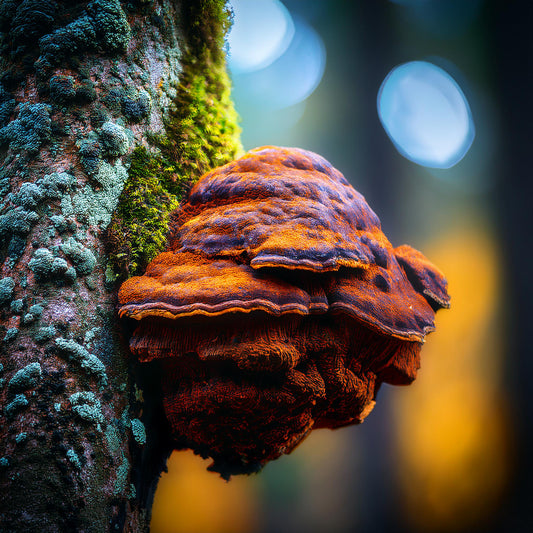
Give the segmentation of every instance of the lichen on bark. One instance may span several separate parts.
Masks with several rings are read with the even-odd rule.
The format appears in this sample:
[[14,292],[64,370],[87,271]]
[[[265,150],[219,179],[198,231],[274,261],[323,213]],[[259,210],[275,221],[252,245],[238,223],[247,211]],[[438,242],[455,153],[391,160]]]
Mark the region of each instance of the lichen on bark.
[[[1,64],[0,89],[0,430],[0,531],[146,531],[149,525],[151,501],[159,473],[169,452],[164,433],[164,422],[154,418],[133,383],[134,372],[122,350],[115,310],[115,277],[137,270],[164,244],[166,218],[185,188],[205,170],[235,156],[239,148],[236,118],[229,96],[229,84],[221,51],[228,18],[223,0],[180,2],[169,0],[77,0],[68,4],[51,0],[11,0],[0,3]],[[118,259],[110,263],[105,230],[122,229],[131,266]]]

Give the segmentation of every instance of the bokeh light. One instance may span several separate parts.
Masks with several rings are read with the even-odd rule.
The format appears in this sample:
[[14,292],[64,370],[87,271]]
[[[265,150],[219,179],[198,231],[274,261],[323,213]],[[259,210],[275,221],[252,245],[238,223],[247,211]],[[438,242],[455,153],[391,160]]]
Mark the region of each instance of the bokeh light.
[[465,219],[459,227],[470,229],[459,231],[457,226],[424,249],[428,256],[446,272],[452,298],[452,311],[437,316],[437,331],[430,336],[423,351],[422,366],[418,378],[405,394],[396,395],[394,405],[398,451],[398,472],[404,509],[412,531],[480,531],[486,526],[492,510],[501,500],[509,476],[512,435],[508,404],[503,391],[504,351],[503,347],[501,277],[498,252],[494,238],[489,231],[473,219]]
[[379,118],[386,132],[400,153],[409,160],[424,166],[434,168],[449,168],[455,165],[466,155],[475,137],[475,129],[469,105],[465,96],[454,79],[441,68],[431,63],[423,61],[414,61],[395,67],[386,77],[379,90],[377,102]]
[[315,90],[323,75],[325,64],[325,49],[321,38],[313,28],[300,19],[295,19],[294,23],[295,31],[294,36],[289,46],[281,56],[267,67],[251,72],[237,72],[233,74],[234,98],[237,108],[249,106],[265,109],[279,109],[292,106],[304,100]]
[[252,71],[266,67],[286,51],[294,35],[294,25],[290,14],[281,2],[277,0],[232,0],[231,4],[234,14],[234,22],[228,37],[230,52],[228,62],[230,69],[235,73]]
[[211,461],[202,459],[189,451],[185,452],[173,452],[167,464],[168,472],[161,476],[153,505],[150,529],[151,533],[247,533],[258,530],[258,506],[257,479],[252,477],[234,476],[229,484],[220,477],[205,470]]

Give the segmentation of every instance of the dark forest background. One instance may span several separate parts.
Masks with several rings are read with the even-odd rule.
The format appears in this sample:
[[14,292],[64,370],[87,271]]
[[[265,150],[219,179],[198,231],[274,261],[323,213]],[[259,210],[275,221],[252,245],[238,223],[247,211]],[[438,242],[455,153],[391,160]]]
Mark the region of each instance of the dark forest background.
[[[526,1],[456,0],[410,1],[285,0],[290,13],[314,28],[325,44],[326,60],[323,79],[301,108],[264,113],[260,103],[246,98],[246,89],[236,76],[236,106],[242,117],[244,148],[267,144],[298,146],[320,153],[345,174],[381,218],[384,230],[394,246],[406,241],[420,249],[448,275],[453,307],[439,316],[436,329],[423,351],[422,369],[415,384],[403,389],[387,387],[381,391],[377,407],[361,427],[316,432],[291,455],[268,465],[259,476],[234,479],[228,484],[205,471],[205,463],[187,453],[173,454],[169,472],[161,481],[154,508],[153,531],[362,532],[414,531],[531,532],[532,463],[531,330],[531,237],[532,219],[531,139],[532,3]],[[466,158],[449,170],[426,169],[402,157],[389,140],[378,119],[375,100],[382,80],[394,66],[413,60],[427,60],[442,66],[456,79],[468,99],[476,127],[476,138]],[[292,112],[301,117],[290,124],[285,120]]]

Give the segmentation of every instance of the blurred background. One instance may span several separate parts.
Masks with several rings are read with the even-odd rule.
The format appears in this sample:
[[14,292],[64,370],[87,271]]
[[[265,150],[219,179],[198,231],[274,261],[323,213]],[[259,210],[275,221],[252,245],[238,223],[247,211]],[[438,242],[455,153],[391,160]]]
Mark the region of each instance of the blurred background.
[[153,508],[152,533],[415,532],[532,532],[532,404],[529,381],[533,370],[531,343],[527,337],[531,328],[531,199],[533,195],[530,172],[531,129],[532,3],[526,1],[438,0],[232,0],[235,22],[228,40],[228,55],[245,149],[268,144],[306,148],[326,157],[361,192],[381,219],[383,230],[394,246],[407,243],[421,250],[448,276],[452,308],[437,315],[437,331],[429,336],[422,353],[422,367],[414,384],[408,387],[382,386],[376,408],[360,427],[314,431],[293,453],[267,465],[259,475],[234,478],[228,483],[205,469],[209,463],[188,452],[174,453],[160,483]]

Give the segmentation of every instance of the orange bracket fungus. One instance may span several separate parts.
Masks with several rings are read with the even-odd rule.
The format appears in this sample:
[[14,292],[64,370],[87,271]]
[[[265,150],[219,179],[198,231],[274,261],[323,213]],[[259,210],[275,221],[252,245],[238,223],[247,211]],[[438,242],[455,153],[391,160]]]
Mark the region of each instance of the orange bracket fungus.
[[394,249],[382,232],[379,219],[356,190],[325,159],[309,151],[291,148],[263,147],[204,175],[192,188],[186,200],[172,216],[167,250],[152,260],[144,275],[126,280],[119,292],[120,316],[135,320],[129,348],[141,363],[160,365],[163,406],[176,447],[187,447],[215,461],[209,468],[225,476],[259,470],[265,463],[291,451],[314,428],[334,428],[362,422],[374,406],[380,384],[410,384],[416,377],[424,337],[434,329],[434,312],[450,303],[443,274],[421,253],[406,245]]

